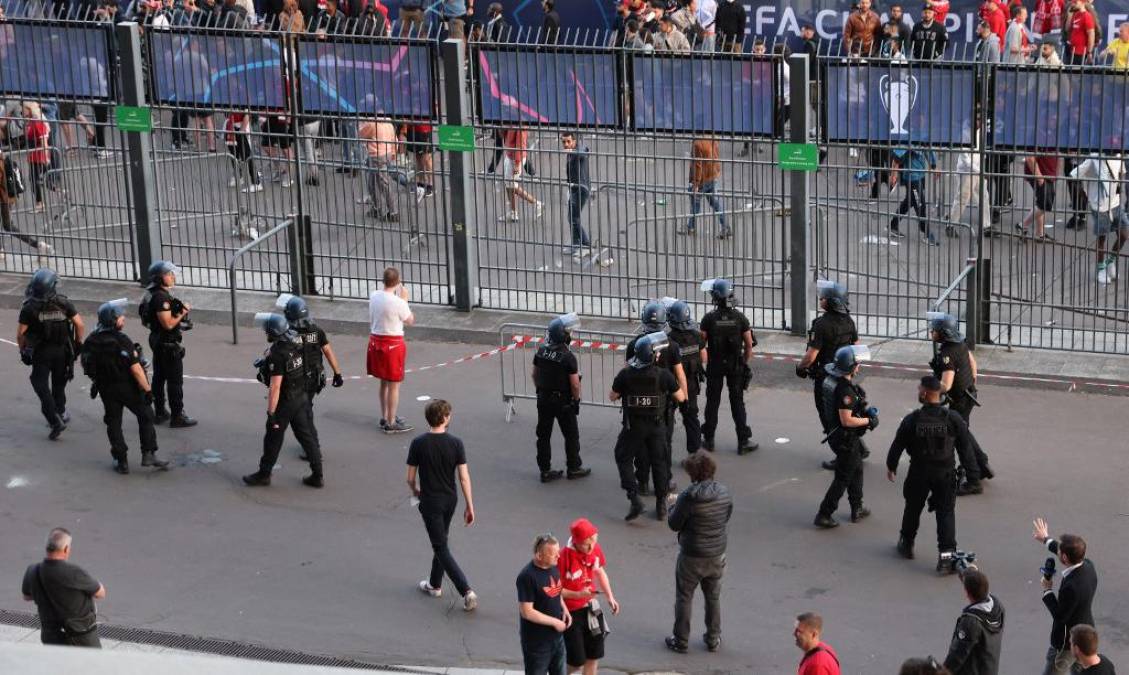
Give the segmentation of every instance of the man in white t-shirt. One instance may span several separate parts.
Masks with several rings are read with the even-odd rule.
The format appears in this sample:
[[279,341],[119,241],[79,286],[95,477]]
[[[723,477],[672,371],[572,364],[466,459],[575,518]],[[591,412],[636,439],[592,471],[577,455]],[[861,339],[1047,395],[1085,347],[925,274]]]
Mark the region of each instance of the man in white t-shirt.
[[400,384],[403,380],[406,357],[406,344],[404,340],[404,325],[414,325],[414,317],[407,302],[408,294],[401,281],[398,269],[390,267],[383,272],[383,288],[375,291],[370,296],[370,337],[367,355],[367,371],[369,375],[381,380],[380,391],[381,412],[380,427],[386,433],[404,433],[414,429],[402,419],[396,416]]

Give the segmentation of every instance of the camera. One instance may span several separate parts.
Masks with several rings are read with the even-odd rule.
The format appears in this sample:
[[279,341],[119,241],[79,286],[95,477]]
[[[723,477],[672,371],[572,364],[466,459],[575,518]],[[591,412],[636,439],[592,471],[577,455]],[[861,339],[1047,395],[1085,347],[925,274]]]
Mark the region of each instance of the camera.
[[953,551],[944,551],[939,554],[938,565],[938,572],[945,573],[950,573],[955,572],[959,575],[963,575],[965,571],[978,569],[975,564],[976,558],[976,553],[968,551],[957,550]]

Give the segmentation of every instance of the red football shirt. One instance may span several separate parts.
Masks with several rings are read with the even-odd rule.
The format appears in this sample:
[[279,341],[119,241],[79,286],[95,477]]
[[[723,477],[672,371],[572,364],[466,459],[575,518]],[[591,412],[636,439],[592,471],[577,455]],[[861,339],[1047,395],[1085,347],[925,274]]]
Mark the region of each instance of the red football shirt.
[[[593,591],[595,587],[594,579],[596,570],[603,568],[606,564],[606,559],[598,543],[593,547],[593,551],[589,554],[584,554],[576,550],[571,544],[560,550],[558,566],[563,588],[572,591]],[[588,600],[573,598],[565,598],[565,605],[570,612],[578,610],[587,604]]]
[[1088,11],[1082,10],[1074,13],[1071,18],[1071,23],[1069,31],[1069,41],[1073,55],[1082,55],[1086,53],[1088,45],[1088,32],[1095,29],[1095,24],[1092,16]]
[[26,123],[25,132],[28,147],[33,148],[28,154],[28,160],[30,164],[45,165],[50,164],[50,157],[49,150],[43,148],[44,145],[49,145],[50,129],[49,125],[44,120],[33,120]]

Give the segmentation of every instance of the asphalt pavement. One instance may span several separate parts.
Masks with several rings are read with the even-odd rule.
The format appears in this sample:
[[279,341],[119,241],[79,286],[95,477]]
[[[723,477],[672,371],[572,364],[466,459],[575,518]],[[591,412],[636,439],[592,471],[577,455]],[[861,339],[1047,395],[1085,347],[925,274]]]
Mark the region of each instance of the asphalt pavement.
[[[933,569],[933,524],[926,516],[913,563],[893,554],[901,513],[900,485],[886,483],[882,459],[900,417],[915,406],[915,384],[871,371],[862,382],[882,413],[882,426],[866,439],[874,454],[865,467],[870,520],[823,532],[810,524],[831,476],[817,465],[830,454],[819,443],[809,383],[795,379],[787,365],[757,362],[757,383],[746,395],[759,452],[741,458],[724,408],[718,438],[719,476],[736,498],[723,596],[723,649],[715,655],[704,652],[699,600],[689,656],[672,655],[661,644],[672,623],[675,537],[651,517],[624,524],[626,505],[610,454],[619,427],[614,410],[586,408],[581,415],[582,454],[595,471],[587,480],[541,485],[534,460],[532,404],[518,401],[516,417],[507,425],[497,385],[499,363],[492,357],[412,373],[404,384],[401,412],[422,431],[422,396],[444,397],[455,406],[451,431],[466,442],[479,522],[452,530],[452,548],[480,598],[479,610],[466,615],[448,582],[443,599],[424,598],[414,586],[427,573],[431,550],[402,480],[410,435],[385,436],[376,427],[377,385],[370,379],[348,379],[344,389],[326,389],[315,408],[326,461],[326,489],[313,491],[298,482],[306,470],[289,438],[270,489],[246,489],[238,477],[255,469],[261,448],[265,389],[253,380],[252,362],[264,346],[250,335],[234,347],[225,328],[203,324],[187,336],[187,410],[202,421],[194,430],[158,429],[161,454],[176,461],[168,474],[140,468],[134,425],[126,421],[135,473],[125,477],[112,473],[99,402],[89,400],[81,374],[69,389],[73,422],[58,442],[51,442],[15,349],[0,362],[0,401],[9,421],[0,427],[0,512],[7,524],[0,562],[10,591],[0,595],[0,609],[26,609],[16,586],[25,566],[40,557],[46,531],[63,525],[75,532],[74,559],[101,580],[110,592],[98,611],[114,624],[216,637],[380,663],[509,668],[520,662],[514,580],[539,532],[566,534],[569,521],[584,514],[598,524],[622,615],[613,618],[605,665],[623,671],[666,670],[700,673],[782,673],[794,668],[799,655],[790,638],[794,615],[812,609],[825,615],[826,639],[838,649],[847,673],[890,674],[909,655],[944,654],[964,597],[956,577],[936,578]],[[1047,516],[1054,532],[1074,531],[1086,537],[1101,580],[1095,613],[1104,652],[1123,664],[1129,656],[1129,624],[1117,608],[1128,603],[1125,525],[1129,512],[1121,479],[1129,465],[1120,428],[1124,397],[983,385],[973,427],[999,475],[982,494],[958,503],[958,542],[976,553],[1007,613],[1002,673],[1038,672],[1051,622],[1040,600],[1037,571],[1047,554],[1030,537],[1032,517]],[[473,345],[411,341],[408,366],[417,369],[478,351]],[[334,344],[348,375],[361,375],[365,340],[344,334]],[[0,309],[0,335],[14,335],[16,312]],[[681,430],[675,433],[675,459],[683,457]],[[558,437],[555,461],[564,463]]]

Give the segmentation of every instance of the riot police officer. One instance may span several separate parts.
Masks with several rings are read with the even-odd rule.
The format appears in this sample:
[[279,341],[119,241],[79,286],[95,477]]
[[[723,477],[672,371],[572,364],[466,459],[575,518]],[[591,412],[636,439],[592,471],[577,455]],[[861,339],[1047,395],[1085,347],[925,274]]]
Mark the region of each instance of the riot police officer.
[[[333,373],[332,386],[336,388],[343,386],[344,381],[337,359],[326,334],[310,317],[309,309],[305,300],[299,296],[288,294],[283,294],[278,297],[277,306],[281,307],[290,327],[296,333],[303,352],[310,417],[313,418],[313,399],[324,389],[326,382],[324,360],[328,360]],[[301,460],[309,460],[303,454]]]
[[835,425],[828,433],[826,439],[836,456],[834,478],[819,508],[814,524],[821,528],[834,528],[839,524],[833,517],[843,493],[847,492],[851,513],[851,522],[858,522],[871,514],[863,504],[863,472],[861,452],[865,447],[860,437],[868,430],[872,430],[879,425],[878,410],[867,404],[865,391],[853,382],[862,361],[869,358],[869,350],[864,346],[857,345],[838,348],[832,362],[825,367],[827,374],[822,383],[824,419]]
[[751,380],[751,371],[749,363],[756,341],[747,318],[736,308],[732,282],[724,279],[713,279],[702,283],[702,291],[708,293],[715,305],[715,309],[706,314],[701,321],[701,331],[706,342],[709,356],[706,366],[706,408],[702,427],[703,447],[710,451],[714,451],[714,440],[723,385],[728,388],[730,405],[738,442],[738,454],[743,455],[753,452],[759,445],[751,440],[752,432],[748,425],[743,395]]
[[[630,362],[634,356],[637,343],[646,336],[666,331],[668,327],[667,320],[667,303],[663,301],[650,301],[643,308],[640,314],[640,323],[639,334],[626,345],[626,362]],[[655,359],[657,367],[669,370],[678,383],[681,391],[685,394],[687,390],[687,379],[678,351],[664,346],[656,350]],[[665,463],[667,468],[666,475],[671,476],[672,453],[671,440],[675,406],[674,402],[668,399],[668,407],[664,412],[664,423],[667,429]],[[650,463],[646,462],[637,466],[636,476],[640,494],[646,495],[650,494],[649,482],[651,471]],[[672,481],[668,487],[668,492],[674,491],[676,486]],[[616,452],[623,452],[617,442]]]
[[[153,386],[155,417],[157,423],[169,421],[172,428],[192,427],[198,422],[185,414],[183,399],[183,361],[185,350],[182,345],[182,332],[192,328],[192,322],[188,316],[191,306],[170,295],[179,269],[168,261],[159,260],[153,263],[148,270],[149,284],[139,307],[140,320],[150,331],[149,342],[153,357]],[[168,406],[166,410],[166,389]]]
[[[950,409],[959,414],[969,428],[972,409],[977,406],[976,391],[977,363],[974,356],[961,336],[956,318],[948,314],[931,312],[927,314],[929,322],[931,338],[939,347],[929,365],[942,385],[942,394],[946,396]],[[977,473],[981,478],[990,479],[994,477],[987,456],[973,437],[972,453],[978,469]],[[980,480],[973,477],[963,459],[960,466],[965,467],[966,474],[958,490],[958,495],[980,494],[983,490]]]
[[66,408],[66,383],[73,378],[73,364],[79,352],[84,332],[84,324],[73,304],[63,295],[57,292],[58,277],[55,272],[47,268],[41,268],[34,273],[26,291],[26,296],[19,314],[16,339],[22,362],[31,367],[30,382],[41,403],[41,411],[51,429],[49,439],[56,440],[65,429],[69,418]]
[[581,388],[577,357],[570,351],[571,331],[579,327],[577,314],[571,313],[555,318],[550,322],[545,339],[533,358],[532,377],[537,397],[536,458],[542,483],[554,481],[565,475],[562,471],[552,469],[551,439],[554,422],[558,425],[564,438],[566,458],[567,479],[571,480],[589,476],[592,470],[583,466],[580,454],[577,419],[581,394]]
[[[813,320],[808,335],[807,349],[796,368],[796,373],[799,378],[811,377],[813,384],[814,403],[825,435],[836,425],[835,419],[827,420],[822,409],[822,383],[826,373],[826,365],[831,363],[837,350],[842,347],[856,344],[859,340],[856,326],[849,313],[848,293],[842,285],[828,280],[819,280],[817,284],[820,308],[824,313]],[[824,469],[835,470],[835,461],[823,461]]]
[[[955,525],[956,473],[955,459],[958,452],[973,479],[978,469],[972,454],[973,441],[964,420],[956,412],[941,406],[942,383],[935,377],[927,376],[921,379],[917,397],[923,405],[902,420],[887,455],[887,479],[894,482],[902,451],[908,452],[910,465],[903,490],[905,505],[897,551],[903,558],[912,559],[914,542],[919,526],[921,512],[927,501],[936,515],[939,553],[956,550]],[[951,568],[938,555],[937,572]]]
[[[701,383],[705,378],[705,368],[708,361],[708,352],[705,341],[693,317],[689,304],[682,300],[676,300],[667,311],[668,333],[672,346],[668,351],[672,352],[676,351],[684,371],[686,387],[686,400],[678,406],[686,433],[686,447],[689,455],[701,448],[701,427],[698,415],[698,399]],[[673,434],[673,418],[667,433]]]
[[670,371],[655,364],[657,353],[668,341],[665,333],[655,332],[636,341],[633,357],[614,379],[609,397],[611,401],[623,400],[623,425],[617,441],[615,458],[621,481],[631,505],[625,520],[634,520],[643,512],[644,506],[639,497],[636,467],[652,472],[656,503],[656,518],[665,519],[667,510],[666,497],[670,478],[666,458],[666,411],[670,400],[680,403],[685,400],[685,394]]
[[92,379],[91,396],[101,396],[114,469],[119,474],[129,474],[128,449],[122,430],[123,409],[127,409],[137,418],[142,452],[141,466],[167,470],[170,463],[156,458],[157,444],[152,403],[153,396],[139,345],[122,332],[125,324],[125,308],[127,300],[124,298],[102,304],[98,311],[98,327],[84,342],[81,361],[85,374]]
[[255,315],[255,322],[263,327],[270,345],[265,356],[256,361],[259,379],[268,386],[266,431],[263,443],[263,452],[258,471],[241,478],[249,486],[270,486],[271,474],[279,455],[287,427],[291,426],[310,464],[311,474],[301,479],[305,485],[317,488],[324,487],[322,457],[309,402],[303,351],[297,335],[289,326],[285,316],[271,313],[260,313]]

